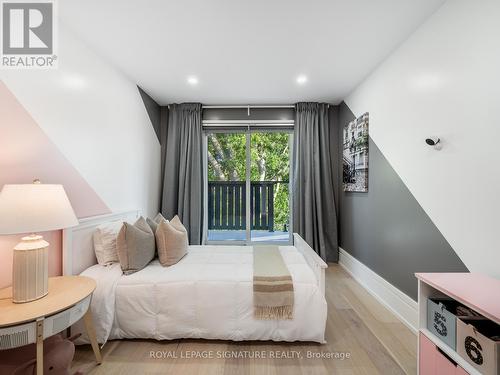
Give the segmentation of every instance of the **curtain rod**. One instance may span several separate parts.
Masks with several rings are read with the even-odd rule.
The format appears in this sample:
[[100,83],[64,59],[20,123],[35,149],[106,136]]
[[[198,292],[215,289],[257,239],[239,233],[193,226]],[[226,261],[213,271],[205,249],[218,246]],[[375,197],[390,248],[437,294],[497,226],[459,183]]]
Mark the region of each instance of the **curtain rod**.
[[[202,105],[202,109],[247,109],[249,112],[253,107],[253,109],[260,108],[290,108],[294,109],[296,105]],[[328,109],[330,106],[330,104],[327,104]],[[168,108],[170,108],[170,105],[167,105]]]
[[291,120],[202,120],[202,123],[208,125],[212,124],[219,125],[225,124],[234,125],[241,124],[245,125],[250,124],[262,124],[269,125],[273,124],[280,125],[293,125],[295,121],[293,119]]
[[295,108],[295,106],[293,105],[203,105],[202,108],[205,109],[226,109],[235,108],[246,109],[251,108],[249,109],[256,108]]
[[[249,109],[256,108],[295,108],[295,105],[202,105],[203,110],[204,109],[229,109],[231,108],[244,109],[251,108]],[[330,105],[328,102],[327,106],[330,107]]]

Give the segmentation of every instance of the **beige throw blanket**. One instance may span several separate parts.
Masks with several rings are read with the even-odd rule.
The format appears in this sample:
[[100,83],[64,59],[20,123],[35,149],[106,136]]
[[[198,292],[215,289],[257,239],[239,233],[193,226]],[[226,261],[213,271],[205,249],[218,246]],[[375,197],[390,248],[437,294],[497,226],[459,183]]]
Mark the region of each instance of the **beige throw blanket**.
[[280,252],[278,246],[254,246],[253,251],[253,273],[254,315],[256,319],[265,320],[276,319],[280,320],[289,319],[293,319],[294,291],[292,278],[284,262]]

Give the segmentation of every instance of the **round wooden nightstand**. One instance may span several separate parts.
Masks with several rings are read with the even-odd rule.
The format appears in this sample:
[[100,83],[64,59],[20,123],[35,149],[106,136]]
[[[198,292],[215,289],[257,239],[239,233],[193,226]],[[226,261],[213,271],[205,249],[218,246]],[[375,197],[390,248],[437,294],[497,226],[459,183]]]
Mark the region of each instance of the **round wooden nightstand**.
[[37,374],[43,374],[43,340],[60,332],[69,327],[83,317],[84,322],[98,365],[102,362],[100,351],[96,338],[91,313],[89,307],[92,294],[96,287],[96,283],[93,279],[82,276],[62,276],[49,278],[48,295],[40,299],[30,302],[17,304],[12,301],[12,292],[11,288],[0,289],[0,349],[9,349],[29,344],[36,343],[37,355]]

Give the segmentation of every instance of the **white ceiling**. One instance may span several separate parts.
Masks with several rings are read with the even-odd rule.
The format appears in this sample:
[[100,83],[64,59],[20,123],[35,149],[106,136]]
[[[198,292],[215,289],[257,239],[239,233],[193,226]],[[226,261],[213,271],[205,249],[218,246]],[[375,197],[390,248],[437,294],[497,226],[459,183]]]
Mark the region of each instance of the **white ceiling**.
[[[101,55],[113,63],[147,92],[160,104],[188,101],[199,101],[206,104],[286,104],[306,100],[337,103],[355,88],[361,81],[442,4],[444,0],[254,0],[180,0],[176,1],[156,0],[65,0],[59,2],[59,15],[63,22]],[[309,81],[303,85],[298,85],[295,78],[304,73]],[[187,84],[187,77],[195,75],[199,82],[195,87]]]

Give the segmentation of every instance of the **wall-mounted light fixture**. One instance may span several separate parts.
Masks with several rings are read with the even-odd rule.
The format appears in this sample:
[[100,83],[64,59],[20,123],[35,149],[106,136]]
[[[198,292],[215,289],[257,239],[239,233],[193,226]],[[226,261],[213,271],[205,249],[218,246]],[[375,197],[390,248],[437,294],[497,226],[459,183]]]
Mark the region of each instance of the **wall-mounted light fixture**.
[[425,140],[426,144],[435,148],[436,149],[440,149],[441,147],[441,142],[440,138],[436,137],[430,137]]

